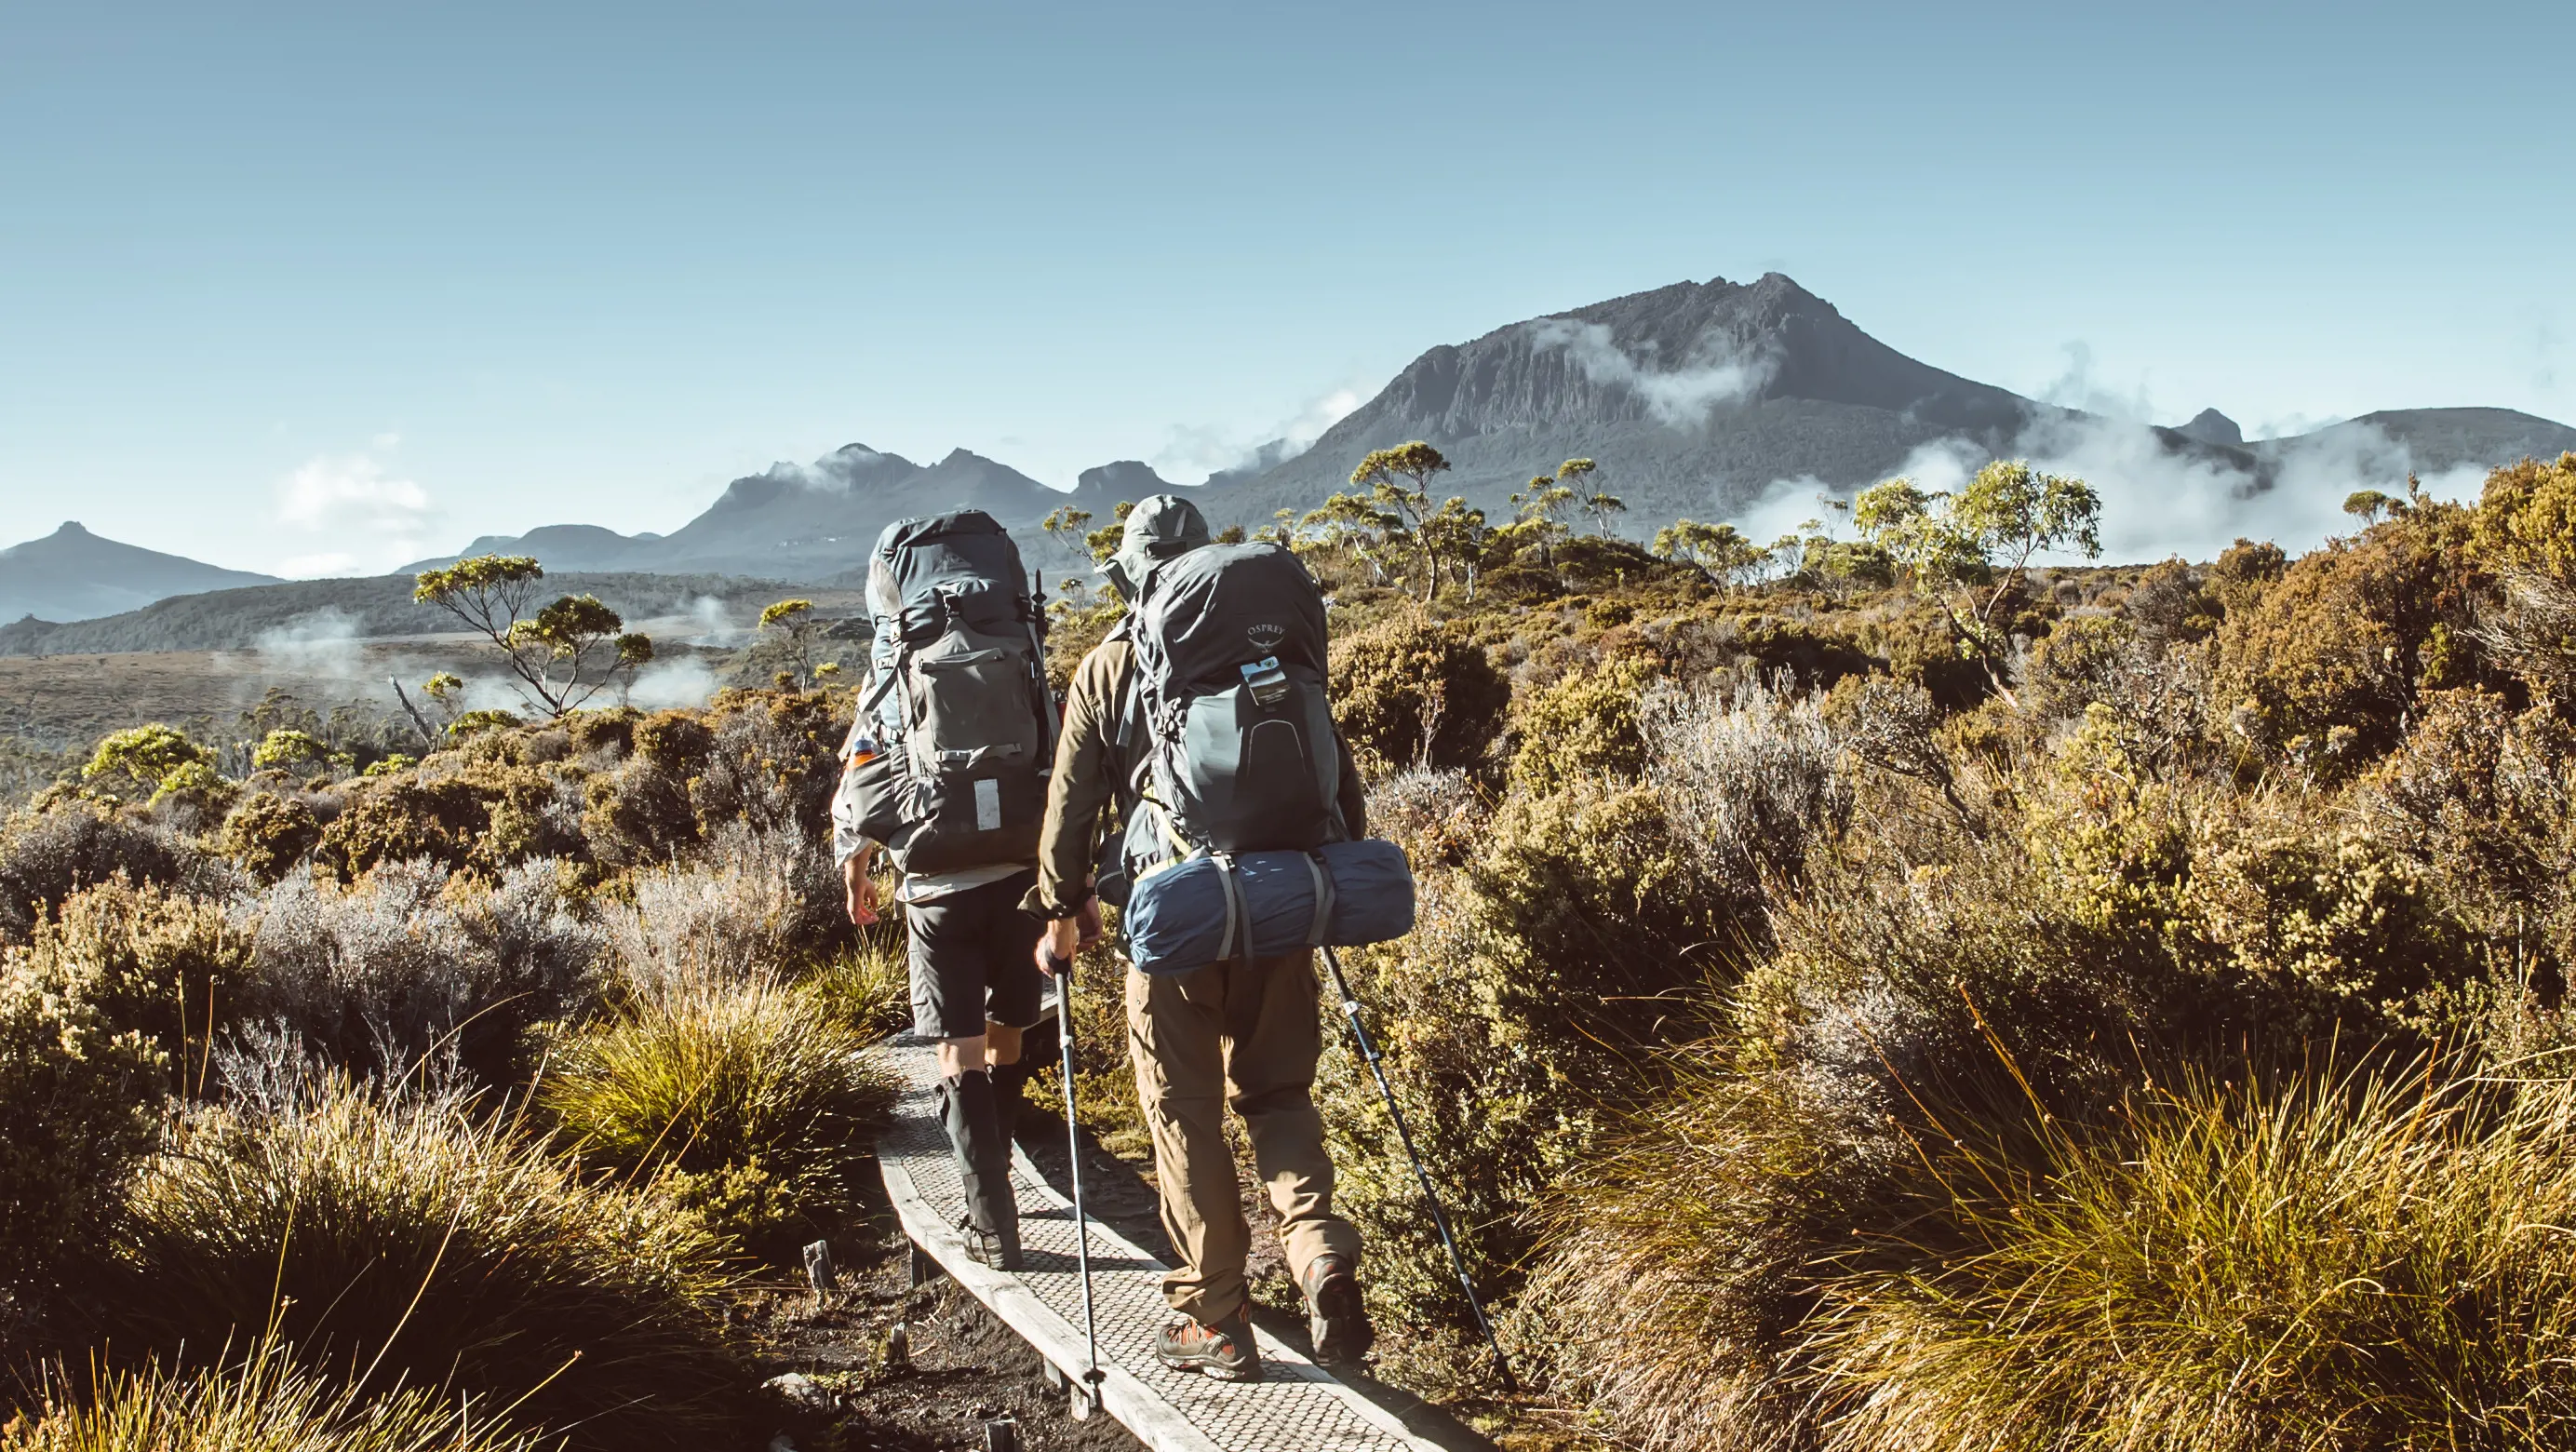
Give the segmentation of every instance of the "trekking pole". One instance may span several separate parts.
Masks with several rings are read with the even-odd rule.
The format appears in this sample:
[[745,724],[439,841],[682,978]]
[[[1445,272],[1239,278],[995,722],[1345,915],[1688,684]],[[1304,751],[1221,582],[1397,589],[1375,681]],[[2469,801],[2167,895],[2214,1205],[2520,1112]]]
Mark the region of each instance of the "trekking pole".
[[1069,1007],[1073,989],[1073,962],[1048,953],[1049,970],[1057,979],[1062,1088],[1068,1131],[1068,1160],[1072,1191],[1072,1208],[1077,1230],[1077,1259],[1088,1363],[1077,1399],[1087,1397],[1091,1409],[1100,1407],[1100,1384],[1104,1378],[1098,1362],[1095,1313],[1088,1257],[1088,1226],[1083,1203],[1081,1158],[1074,1085],[1073,1036]]
[[1360,1005],[1351,990],[1333,947],[1320,948],[1361,1055],[1369,1068],[1386,1103],[1400,1143],[1416,1175],[1441,1240],[1476,1321],[1487,1343],[1507,1392],[1517,1395],[1521,1389],[1477,1294],[1435,1187],[1410,1135],[1407,1124],[1382,1065],[1382,1056],[1362,1023]]

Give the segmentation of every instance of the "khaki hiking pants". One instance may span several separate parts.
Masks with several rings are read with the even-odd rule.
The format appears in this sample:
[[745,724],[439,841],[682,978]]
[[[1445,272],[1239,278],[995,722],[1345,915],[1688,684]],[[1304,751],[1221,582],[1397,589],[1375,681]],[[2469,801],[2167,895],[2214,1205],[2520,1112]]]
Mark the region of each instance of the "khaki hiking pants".
[[1318,988],[1310,953],[1214,964],[1182,975],[1150,977],[1130,967],[1126,982],[1131,1055],[1139,1098],[1154,1141],[1161,1216],[1180,1263],[1163,1278],[1163,1290],[1172,1308],[1204,1323],[1220,1320],[1247,1304],[1250,1231],[1242,1210],[1236,1167],[1222,1128],[1228,1103],[1245,1122],[1257,1172],[1279,1219],[1283,1251],[1293,1276],[1324,1252],[1340,1252],[1357,1265],[1360,1238],[1355,1227],[1330,1211],[1335,1172],[1324,1148],[1321,1118],[1310,1096],[1320,1050]]

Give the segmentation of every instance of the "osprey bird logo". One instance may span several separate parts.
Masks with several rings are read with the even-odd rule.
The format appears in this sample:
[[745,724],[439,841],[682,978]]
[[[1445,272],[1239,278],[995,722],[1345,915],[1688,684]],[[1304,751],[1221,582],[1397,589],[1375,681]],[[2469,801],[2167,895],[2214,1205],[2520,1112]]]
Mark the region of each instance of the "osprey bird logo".
[[1257,649],[1266,653],[1275,649],[1284,639],[1287,632],[1284,626],[1272,623],[1259,623],[1247,627],[1245,633],[1251,644]]

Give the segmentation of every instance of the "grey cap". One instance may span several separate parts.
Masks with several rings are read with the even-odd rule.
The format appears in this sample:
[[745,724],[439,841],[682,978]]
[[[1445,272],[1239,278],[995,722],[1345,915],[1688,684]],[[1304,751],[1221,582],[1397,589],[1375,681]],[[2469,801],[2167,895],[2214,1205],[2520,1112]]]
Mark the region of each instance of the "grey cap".
[[1203,515],[1193,503],[1172,494],[1153,495],[1133,505],[1125,520],[1120,548],[1096,570],[1109,577],[1122,596],[1132,601],[1155,564],[1211,543],[1211,536]]

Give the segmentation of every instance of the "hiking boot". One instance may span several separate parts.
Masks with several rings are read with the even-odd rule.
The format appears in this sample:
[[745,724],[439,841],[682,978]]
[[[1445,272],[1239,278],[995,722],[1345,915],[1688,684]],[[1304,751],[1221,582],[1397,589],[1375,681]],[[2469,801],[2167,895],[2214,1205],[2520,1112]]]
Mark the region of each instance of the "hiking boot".
[[999,1270],[1016,1273],[1022,1268],[1017,1205],[1011,1178],[1010,1141],[1001,1126],[994,1087],[987,1072],[974,1071],[944,1079],[942,1099],[943,1118],[966,1204],[966,1238],[970,1252],[979,1261]]
[[1258,1381],[1261,1370],[1258,1348],[1245,1312],[1239,1309],[1230,1316],[1212,1324],[1183,1316],[1163,1326],[1156,1337],[1156,1354],[1163,1364],[1177,1371],[1197,1371],[1213,1379],[1232,1381]]
[[1001,1229],[987,1230],[976,1227],[971,1219],[961,1220],[959,1227],[969,1256],[984,1266],[1008,1273],[1017,1273],[1023,1269],[1023,1256],[1015,1221],[1006,1223]]
[[1339,1253],[1326,1253],[1312,1260],[1298,1279],[1310,1312],[1310,1332],[1315,1362],[1327,1366],[1357,1366],[1374,1343],[1373,1328],[1366,1313],[1358,1279],[1350,1262]]

